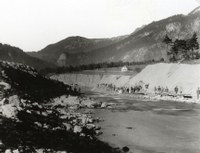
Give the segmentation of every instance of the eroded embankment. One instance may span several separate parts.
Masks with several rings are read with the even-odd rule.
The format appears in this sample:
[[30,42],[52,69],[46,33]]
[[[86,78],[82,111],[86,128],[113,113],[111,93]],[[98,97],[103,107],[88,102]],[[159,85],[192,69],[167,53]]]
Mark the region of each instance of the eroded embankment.
[[52,79],[58,80],[63,82],[67,84],[77,84],[81,86],[92,87],[96,87],[98,83],[99,84],[104,84],[102,83],[108,84],[112,84],[116,86],[116,87],[120,87],[125,86],[128,81],[135,76],[114,75],[110,75],[94,74],[61,74],[57,75],[51,76]]
[[[166,92],[166,88],[168,93],[175,93],[175,87],[179,88],[176,94],[181,94],[190,95],[194,98],[197,98],[197,93],[200,86],[200,64],[193,65],[183,64],[172,64],[160,63],[158,64],[150,65],[145,68],[139,73],[135,75],[126,76],[122,75],[102,75],[94,74],[96,75],[78,74],[65,74],[55,75],[51,77],[51,78],[62,81],[67,84],[77,84],[81,86],[94,87],[98,86],[96,85],[99,84],[111,84],[117,87],[129,87],[127,88],[133,87],[138,85],[142,86],[144,92],[151,93],[156,93],[155,89],[160,91],[158,92]],[[148,85],[148,88],[146,88],[146,85]]]

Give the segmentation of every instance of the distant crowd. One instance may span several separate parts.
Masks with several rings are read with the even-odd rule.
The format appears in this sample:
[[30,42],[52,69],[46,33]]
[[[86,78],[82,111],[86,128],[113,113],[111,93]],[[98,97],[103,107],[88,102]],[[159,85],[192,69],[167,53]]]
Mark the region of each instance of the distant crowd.
[[[119,94],[131,94],[138,93],[143,94],[147,93],[149,88],[149,84],[140,84],[132,86],[127,87],[123,86],[124,87],[118,87],[115,85],[107,83],[100,83],[102,84],[97,84],[97,88],[104,89],[106,90],[115,92]],[[163,95],[172,95],[176,96],[181,95],[179,96],[183,95],[183,92],[181,87],[175,86],[173,90],[174,91],[170,91],[168,87],[167,86],[165,87],[159,86],[155,86],[153,90],[154,94]],[[200,88],[198,88],[197,91],[197,96],[200,95]]]
[[122,87],[117,87],[114,85],[113,84],[101,83],[102,84],[97,84],[97,88],[100,88],[116,92],[120,94],[125,94],[138,93],[142,93],[143,91],[143,87],[140,85],[139,85],[132,87],[124,87],[126,86]]

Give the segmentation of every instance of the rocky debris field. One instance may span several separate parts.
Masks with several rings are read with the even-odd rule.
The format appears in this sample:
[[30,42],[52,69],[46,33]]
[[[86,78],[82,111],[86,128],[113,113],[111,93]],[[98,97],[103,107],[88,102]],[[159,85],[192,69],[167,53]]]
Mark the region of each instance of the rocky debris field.
[[103,103],[91,98],[85,97],[78,92],[73,90],[71,86],[62,83],[57,81],[46,78],[37,73],[33,68],[20,64],[0,61],[0,152],[3,153],[75,153],[119,153],[123,151],[118,148],[113,148],[106,143],[99,140],[97,136],[102,134],[101,128],[97,124],[102,120],[99,118],[94,118],[90,112],[85,113],[81,110],[86,109],[97,109],[105,107],[106,105],[102,107]]
[[32,102],[24,99],[20,99],[17,95],[13,95],[8,98],[3,98],[0,102],[0,110],[1,114],[0,121],[0,136],[1,140],[0,147],[0,152],[11,153],[23,153],[32,152],[41,153],[50,152],[54,153],[67,152],[122,152],[118,149],[114,149],[110,147],[106,144],[98,140],[97,137],[98,135],[102,134],[101,127],[96,124],[102,120],[99,118],[93,118],[90,113],[81,113],[79,110],[82,108],[87,108],[92,109],[97,108],[101,108],[102,103],[93,101],[89,98],[69,97],[62,96],[58,98],[52,99],[52,101],[48,103],[40,104],[36,102]]

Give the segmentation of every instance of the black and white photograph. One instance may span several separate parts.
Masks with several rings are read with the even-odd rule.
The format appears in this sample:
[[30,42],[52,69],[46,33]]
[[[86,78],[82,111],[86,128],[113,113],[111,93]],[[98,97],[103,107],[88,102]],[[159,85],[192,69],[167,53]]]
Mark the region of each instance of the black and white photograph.
[[0,153],[200,153],[200,0],[0,0]]

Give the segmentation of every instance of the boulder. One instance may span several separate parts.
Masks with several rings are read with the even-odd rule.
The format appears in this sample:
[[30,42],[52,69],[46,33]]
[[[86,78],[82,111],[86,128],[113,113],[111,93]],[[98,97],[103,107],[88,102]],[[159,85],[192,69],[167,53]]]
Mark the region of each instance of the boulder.
[[74,133],[81,133],[82,131],[83,130],[81,126],[76,126],[78,125],[74,126]]
[[11,149],[7,149],[6,148],[5,153],[12,153]]
[[71,124],[65,123],[63,123],[64,126],[67,131],[70,131],[72,128]]
[[0,106],[1,105],[9,104],[9,100],[7,98],[3,98],[0,102]]
[[18,96],[16,95],[12,95],[14,96],[11,96],[8,98],[9,102],[9,104],[15,104],[17,107],[19,105],[20,101]]
[[33,123],[39,127],[42,127],[42,124],[38,122],[35,122]]
[[86,127],[87,129],[91,130],[95,128],[95,125],[93,124],[87,124]]
[[95,130],[100,130],[102,128],[99,126],[95,126]]
[[99,135],[103,134],[103,132],[99,130],[96,130],[95,132],[98,137]]
[[81,123],[84,125],[88,123],[88,117],[85,115],[84,115],[79,119],[81,119]]
[[42,115],[46,117],[47,116],[48,116],[47,112],[42,112]]
[[92,118],[88,118],[88,123],[93,123],[94,121],[94,119]]
[[105,102],[104,102],[101,104],[101,108],[106,108],[107,107],[107,103]]
[[81,103],[81,104],[83,107],[92,108],[96,108],[101,105],[100,104],[100,103],[94,100],[90,99],[85,99],[87,100],[83,100]]
[[7,104],[9,105],[5,105],[1,106],[2,115],[8,118],[16,118],[17,113],[17,109],[14,104]]
[[127,146],[125,146],[121,149],[126,153],[130,150]]
[[13,153],[20,153],[18,149],[14,150],[13,149]]
[[80,134],[81,137],[85,137],[86,135],[83,133]]
[[36,149],[36,153],[44,153],[44,149]]

